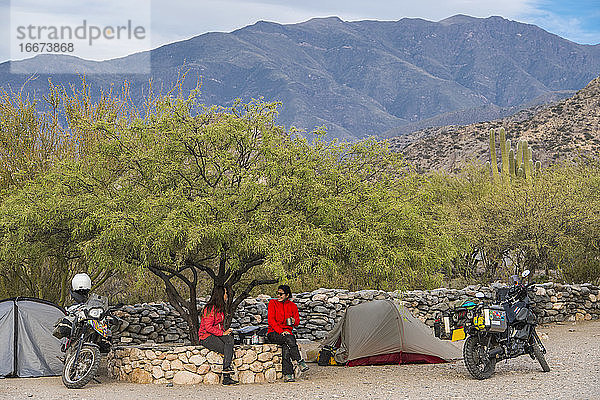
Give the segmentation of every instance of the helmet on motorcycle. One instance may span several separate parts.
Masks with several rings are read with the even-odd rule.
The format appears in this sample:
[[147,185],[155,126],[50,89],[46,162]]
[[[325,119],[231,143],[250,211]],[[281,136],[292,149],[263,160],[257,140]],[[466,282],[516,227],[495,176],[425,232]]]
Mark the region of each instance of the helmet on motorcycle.
[[71,286],[72,284],[72,290],[75,291],[79,291],[84,290],[89,291],[91,288],[91,278],[85,273],[77,273],[72,279]]

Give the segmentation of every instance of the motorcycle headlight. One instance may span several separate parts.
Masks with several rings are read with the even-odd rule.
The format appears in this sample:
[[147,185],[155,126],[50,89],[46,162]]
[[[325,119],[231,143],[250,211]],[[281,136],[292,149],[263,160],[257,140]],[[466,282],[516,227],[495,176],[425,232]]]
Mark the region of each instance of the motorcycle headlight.
[[91,318],[100,318],[103,312],[103,309],[101,308],[93,308],[89,310],[88,313]]

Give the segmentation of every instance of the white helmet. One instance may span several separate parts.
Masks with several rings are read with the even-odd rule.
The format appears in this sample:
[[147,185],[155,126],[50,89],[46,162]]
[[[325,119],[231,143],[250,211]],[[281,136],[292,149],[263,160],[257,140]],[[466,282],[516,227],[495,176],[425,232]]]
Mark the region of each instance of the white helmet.
[[91,278],[85,273],[77,273],[72,279],[72,289],[73,291],[84,290],[90,290],[91,288]]

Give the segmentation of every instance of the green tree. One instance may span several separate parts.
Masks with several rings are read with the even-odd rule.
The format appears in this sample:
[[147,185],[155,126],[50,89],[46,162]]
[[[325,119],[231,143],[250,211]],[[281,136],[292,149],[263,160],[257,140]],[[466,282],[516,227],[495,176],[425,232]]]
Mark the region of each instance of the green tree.
[[114,97],[112,92],[102,93],[97,103],[90,100],[90,88],[83,80],[81,88],[75,88],[70,94],[64,87],[57,87],[49,83],[49,94],[43,98],[25,97],[20,93],[0,91],[0,296],[34,296],[65,304],[68,292],[68,279],[77,271],[86,270],[94,278],[96,285],[101,284],[113,273],[99,265],[90,266],[86,263],[78,243],[85,239],[78,235],[77,228],[86,212],[77,199],[65,196],[60,178],[50,172],[58,163],[85,158],[87,150],[96,139],[95,132],[79,128],[98,120],[109,121],[122,117],[121,110],[128,93],[122,93],[122,97]]
[[[415,248],[424,243],[412,226],[409,234],[404,219],[407,205],[396,207],[402,167],[399,157],[372,140],[351,145],[324,141],[318,132],[313,141],[285,131],[274,123],[276,105],[257,102],[240,104],[228,109],[200,107],[192,96],[187,99],[161,98],[152,114],[134,120],[90,125],[106,140],[100,140],[95,155],[63,167],[62,183],[70,188],[69,195],[81,198],[91,215],[79,228],[81,235],[92,237],[82,245],[88,262],[112,265],[134,265],[148,269],[163,281],[169,301],[188,322],[191,341],[197,341],[198,312],[195,300],[203,276],[216,285],[226,286],[230,293],[226,323],[230,322],[234,310],[253,288],[282,279],[290,280],[300,275],[321,275],[337,271],[348,273],[366,269],[370,283],[400,276],[403,265],[418,281],[431,268],[426,257]],[[407,254],[397,247],[407,242],[415,253]]]

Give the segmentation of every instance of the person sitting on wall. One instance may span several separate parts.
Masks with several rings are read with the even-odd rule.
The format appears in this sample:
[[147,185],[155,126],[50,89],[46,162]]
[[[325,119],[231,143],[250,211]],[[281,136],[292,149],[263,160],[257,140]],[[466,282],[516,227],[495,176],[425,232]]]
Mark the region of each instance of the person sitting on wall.
[[292,332],[293,328],[298,326],[299,322],[299,314],[297,306],[290,300],[292,295],[289,285],[280,285],[276,291],[277,298],[269,301],[268,308],[268,326],[267,339],[272,343],[278,344],[282,346],[282,370],[285,382],[295,382],[292,360],[297,361],[301,371],[305,373],[309,368],[301,357],[299,351],[295,336]]
[[230,377],[233,373],[232,365],[234,340],[231,334],[232,328],[224,330],[223,326],[225,307],[228,297],[226,288],[221,286],[215,286],[210,299],[203,310],[198,333],[200,344],[209,350],[214,351],[223,355],[223,374],[222,385],[231,385],[239,383]]

